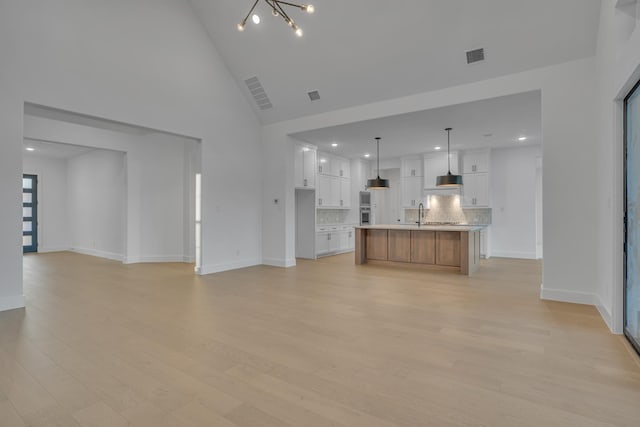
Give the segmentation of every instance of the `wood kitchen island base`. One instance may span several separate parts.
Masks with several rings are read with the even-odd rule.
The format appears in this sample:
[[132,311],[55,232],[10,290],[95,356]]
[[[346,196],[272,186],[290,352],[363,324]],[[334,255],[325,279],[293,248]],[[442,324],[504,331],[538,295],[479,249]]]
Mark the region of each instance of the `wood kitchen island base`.
[[480,256],[480,227],[464,226],[422,226],[379,225],[356,227],[355,264],[364,264],[368,262],[395,265],[409,265],[430,268],[442,268],[459,270],[462,274],[469,275],[473,274],[479,266]]

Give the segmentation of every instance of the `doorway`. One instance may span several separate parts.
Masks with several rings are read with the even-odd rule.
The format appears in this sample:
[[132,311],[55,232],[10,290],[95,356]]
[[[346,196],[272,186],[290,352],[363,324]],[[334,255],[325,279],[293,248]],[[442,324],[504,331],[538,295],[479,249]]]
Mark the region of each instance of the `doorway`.
[[625,202],[624,231],[624,334],[638,352],[640,354],[640,82],[638,82],[624,100],[624,196]]
[[37,179],[37,175],[24,174],[22,182],[23,190],[22,194],[23,206],[23,216],[22,229],[23,235],[22,239],[23,253],[30,253],[37,252],[38,246],[38,235],[37,231],[38,227],[37,212],[38,206]]

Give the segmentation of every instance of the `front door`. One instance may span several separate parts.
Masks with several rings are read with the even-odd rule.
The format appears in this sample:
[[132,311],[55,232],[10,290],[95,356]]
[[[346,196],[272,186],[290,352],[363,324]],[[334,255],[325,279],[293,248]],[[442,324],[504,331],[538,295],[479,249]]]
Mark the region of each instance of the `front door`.
[[23,177],[23,219],[22,227],[23,235],[22,241],[23,247],[23,253],[33,252],[37,252],[38,243],[37,226],[37,208],[38,204],[37,199],[37,176],[24,174]]
[[625,225],[625,237],[624,308],[624,334],[640,354],[640,81],[626,98],[624,103],[625,135]]

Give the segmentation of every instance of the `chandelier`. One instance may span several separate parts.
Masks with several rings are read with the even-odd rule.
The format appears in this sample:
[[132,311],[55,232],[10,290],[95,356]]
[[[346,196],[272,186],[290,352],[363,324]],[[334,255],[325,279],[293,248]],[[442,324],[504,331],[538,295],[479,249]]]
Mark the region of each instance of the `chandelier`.
[[[310,14],[314,12],[315,8],[312,4],[307,5],[303,4],[300,5],[278,0],[262,0],[267,3],[273,15],[282,17],[287,24],[292,28],[298,37],[302,37],[303,33],[302,29],[292,20],[284,10],[284,6],[294,7]],[[242,31],[245,29],[246,23],[250,16],[254,24],[259,24],[261,20],[260,16],[256,13],[253,13],[257,5],[260,0],[255,0],[250,10],[243,20],[237,25],[237,30]]]

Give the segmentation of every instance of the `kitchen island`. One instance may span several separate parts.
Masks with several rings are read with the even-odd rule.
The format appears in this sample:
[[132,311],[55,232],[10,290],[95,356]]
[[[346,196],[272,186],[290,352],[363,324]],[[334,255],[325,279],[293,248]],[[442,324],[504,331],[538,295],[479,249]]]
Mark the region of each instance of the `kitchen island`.
[[393,225],[373,225],[356,227],[355,258],[355,264],[372,263],[394,265],[409,265],[427,268],[436,268],[456,270],[465,275],[471,275],[476,271],[480,263],[480,234],[481,226],[439,225]]

